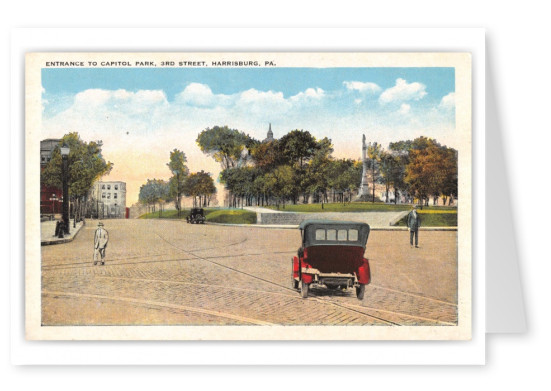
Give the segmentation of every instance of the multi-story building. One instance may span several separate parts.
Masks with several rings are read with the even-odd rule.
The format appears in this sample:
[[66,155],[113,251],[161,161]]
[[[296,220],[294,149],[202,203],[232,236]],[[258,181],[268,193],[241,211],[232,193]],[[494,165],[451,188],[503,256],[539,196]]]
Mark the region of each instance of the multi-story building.
[[92,216],[100,218],[124,218],[126,215],[126,183],[119,181],[99,181],[93,184],[88,197],[90,204],[89,206],[91,211]]
[[[62,189],[46,186],[41,183],[40,193],[40,213],[48,215],[50,214],[61,213],[62,205]],[[61,139],[46,139],[40,141],[40,163],[41,171],[46,167],[52,156],[53,151],[59,146]]]

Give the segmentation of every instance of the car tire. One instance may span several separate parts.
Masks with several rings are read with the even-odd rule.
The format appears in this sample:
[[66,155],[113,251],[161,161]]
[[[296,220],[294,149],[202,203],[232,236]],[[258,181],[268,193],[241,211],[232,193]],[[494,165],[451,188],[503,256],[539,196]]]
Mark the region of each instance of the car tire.
[[307,298],[309,289],[309,284],[308,284],[303,281],[301,281],[301,297],[303,298]]
[[357,287],[356,288],[356,293],[358,300],[363,300],[365,292],[365,284],[361,284]]

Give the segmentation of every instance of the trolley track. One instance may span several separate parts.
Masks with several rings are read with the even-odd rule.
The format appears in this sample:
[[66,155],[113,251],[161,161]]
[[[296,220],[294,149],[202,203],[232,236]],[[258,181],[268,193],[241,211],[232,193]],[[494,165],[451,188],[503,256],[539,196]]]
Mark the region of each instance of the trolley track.
[[[114,259],[108,267],[170,262],[181,262],[193,260],[200,260],[264,283],[269,284],[283,290],[281,293],[267,290],[233,287],[222,285],[195,283],[185,281],[128,277],[113,276],[102,274],[94,275],[100,278],[121,279],[131,281],[143,281],[160,283],[194,285],[200,287],[211,288],[215,287],[245,292],[284,296],[300,301],[302,300],[295,290],[285,285],[216,261],[235,257],[252,256],[272,254],[286,254],[295,253],[290,251],[256,252],[241,254],[220,255],[212,256],[196,254],[198,252],[209,250],[217,250],[242,244],[248,240],[246,239],[225,245],[187,250],[172,242],[155,231],[154,234],[167,244],[188,256],[175,258],[152,260],[139,260],[145,258],[141,256]],[[83,293],[52,291],[44,290],[42,294],[75,297],[86,297],[104,300],[122,301],[132,305],[149,306],[177,311],[186,311],[202,313],[211,316],[234,320],[251,324],[270,324],[258,319],[253,319],[196,307],[121,296],[96,295]],[[390,310],[340,302],[336,299],[325,296],[310,296],[309,298],[325,305],[329,305],[387,325],[398,326],[403,325],[391,318],[395,317],[417,319],[437,325],[456,325],[456,323],[446,322],[440,320]],[[46,272],[53,272],[64,269],[92,267],[88,261],[59,264],[45,265],[41,268]],[[440,304],[457,307],[456,304],[416,294],[401,291],[377,285],[376,288],[403,295],[410,296]],[[137,260],[129,262],[119,262],[131,259]],[[163,254],[154,254],[146,257],[157,256]],[[380,316],[385,313],[389,316]]]
[[[237,273],[243,274],[254,279],[270,284],[294,293],[297,300],[304,300],[301,298],[296,296],[296,290],[275,282],[229,266],[215,261],[211,257],[210,259],[193,253],[193,252],[183,249],[171,242],[156,232],[155,234],[162,240],[169,245],[185,253],[202,260]],[[364,307],[340,303],[330,298],[314,297],[312,298],[325,304],[329,304],[346,310],[360,314],[390,325],[397,326],[401,326],[402,324],[365,312]],[[408,314],[385,310],[373,309],[374,311],[390,313],[411,318],[421,319],[427,321],[432,321],[436,324],[451,325],[456,325],[449,322],[443,322],[439,320],[416,316]],[[212,257],[215,259],[224,257]],[[424,296],[416,295],[422,297]]]

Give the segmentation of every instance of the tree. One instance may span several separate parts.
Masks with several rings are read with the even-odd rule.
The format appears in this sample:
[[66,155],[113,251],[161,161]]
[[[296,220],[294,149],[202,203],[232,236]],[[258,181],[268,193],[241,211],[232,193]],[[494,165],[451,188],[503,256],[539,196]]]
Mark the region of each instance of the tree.
[[391,186],[394,190],[394,203],[397,204],[398,193],[399,189],[405,189],[404,179],[405,171],[405,162],[403,157],[406,156],[395,151],[388,151],[382,150],[380,158],[380,172],[381,180],[385,187],[386,193],[385,202],[390,202],[389,193]]
[[[113,169],[113,163],[105,161],[101,154],[101,145],[94,141],[87,143],[82,140],[77,132],[72,132],[63,136],[58,146],[65,144],[71,149],[68,158],[68,176],[69,198],[76,202],[75,212],[81,213],[82,205],[86,203],[87,196],[94,183],[104,175],[108,174]],[[45,168],[41,173],[41,184],[61,189],[63,181],[62,168],[62,157],[58,147],[52,153],[52,157]]]
[[358,188],[361,181],[362,169],[362,164],[351,159],[339,159],[337,160],[332,160],[329,164],[326,174],[328,179],[328,184],[333,190],[333,201],[335,201],[335,194],[338,194],[337,199],[344,203],[346,201],[351,199],[352,192]]
[[294,204],[302,191],[304,202],[308,202],[309,194],[312,187],[316,187],[312,172],[307,165],[317,156],[319,163],[324,157],[328,159],[333,150],[331,140],[324,138],[318,142],[308,131],[300,130],[293,130],[278,140],[278,147],[281,157],[280,165],[284,164],[290,166],[294,171],[294,175],[297,180],[295,190],[291,195]]
[[441,190],[442,192],[444,205],[446,204],[446,200],[449,196],[449,204],[453,203],[453,198],[457,198],[458,194],[458,151],[452,148],[447,148],[445,152],[445,158],[443,166],[442,164],[442,169],[444,173],[444,177]]
[[221,127],[215,126],[212,128],[208,128],[202,131],[198,136],[196,141],[202,152],[211,155],[216,161],[220,163],[223,169],[236,167],[248,159],[248,153],[244,153],[246,147],[253,147],[254,141],[251,137],[235,129],[231,129],[226,126]]
[[140,187],[139,198],[140,202],[149,206],[153,206],[153,211],[155,211],[154,206],[157,202],[159,205],[159,216],[163,215],[162,214],[162,208],[164,204],[169,198],[169,185],[166,181],[159,179],[147,179],[147,183]]
[[285,200],[290,197],[294,194],[295,188],[296,179],[294,175],[294,171],[291,166],[286,165],[278,166],[278,167],[266,175],[266,182],[271,189],[273,194],[276,198],[276,204],[279,209],[280,202],[281,203],[285,204]]
[[436,198],[442,195],[452,197],[457,195],[457,151],[452,148],[442,146],[435,140],[424,137],[420,137],[412,141],[412,146],[409,152],[409,162],[406,168],[405,182],[408,184],[410,189],[419,199],[428,203],[429,196]]
[[314,154],[318,148],[318,144],[316,140],[308,131],[300,130],[293,130],[282,137],[279,141],[279,146],[281,154],[286,159],[289,164],[294,165],[301,169],[306,162],[306,161],[313,157]]
[[190,174],[186,179],[184,186],[184,195],[193,197],[193,207],[202,206],[206,206],[208,200],[212,195],[216,193],[216,189],[214,182],[210,173],[205,172],[202,170],[199,172]]
[[283,163],[283,157],[280,152],[281,148],[278,140],[271,140],[273,141],[262,143],[258,143],[253,146],[251,150],[251,157],[253,162],[255,166],[265,171],[268,171],[274,168],[278,165]]
[[181,209],[181,197],[184,192],[184,183],[189,173],[189,169],[186,165],[187,159],[184,152],[174,149],[170,154],[170,160],[167,165],[173,175],[169,181],[169,196],[173,199],[179,216]]

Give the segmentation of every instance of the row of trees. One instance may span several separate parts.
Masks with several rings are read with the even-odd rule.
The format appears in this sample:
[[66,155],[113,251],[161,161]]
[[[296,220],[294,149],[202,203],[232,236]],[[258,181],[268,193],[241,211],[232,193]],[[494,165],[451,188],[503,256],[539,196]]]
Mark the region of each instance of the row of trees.
[[[74,204],[75,218],[80,219],[84,213],[85,205],[87,205],[88,197],[89,192],[95,182],[100,179],[103,175],[107,175],[113,168],[113,163],[105,161],[101,153],[101,144],[94,141],[87,143],[82,140],[77,132],[72,132],[63,136],[59,143],[59,146],[65,145],[71,149],[68,156],[68,187],[69,193],[68,195],[70,202]],[[63,178],[62,173],[62,158],[59,147],[52,151],[50,160],[42,171],[40,176],[41,186],[45,186],[62,189]]]
[[165,203],[169,202],[173,202],[179,214],[182,208],[181,201],[184,196],[193,198],[193,207],[200,206],[209,206],[212,199],[216,193],[216,189],[211,174],[203,171],[190,174],[189,170],[186,164],[187,160],[185,153],[175,148],[170,154],[170,158],[167,166],[172,174],[168,181],[160,179],[148,179],[147,182],[140,187],[139,197],[139,201],[155,211],[155,206],[159,205],[159,213],[161,213]]
[[[318,140],[307,131],[293,130],[279,139],[259,141],[236,129],[215,126],[204,130],[198,136],[196,141],[203,152],[213,157],[221,166],[220,180],[228,190],[230,206],[278,204],[287,202],[309,202],[350,201],[361,184],[363,167],[363,162],[350,159],[337,159],[332,156],[333,146],[328,137]],[[383,184],[386,191],[386,202],[390,201],[389,193],[392,188],[395,195],[394,202],[398,201],[398,193],[410,200],[414,198],[427,202],[429,197],[443,197],[445,203],[457,196],[457,150],[441,145],[435,140],[423,136],[412,140],[390,143],[387,151],[379,143],[370,143],[367,149],[367,171],[372,192],[370,200],[376,201],[375,188]]]
[[452,203],[458,192],[458,157],[457,150],[439,144],[436,140],[422,136],[413,140],[402,141],[390,143],[387,151],[380,144],[370,143],[367,150],[369,173],[373,191],[375,183],[380,183],[384,185],[386,190],[385,201],[389,203],[389,190],[393,189],[395,197],[393,202],[397,202],[398,194],[401,194],[410,199],[417,199],[427,205],[431,196],[435,201],[442,196],[443,205]]
[[220,180],[229,191],[229,206],[285,204],[286,200],[296,204],[300,199],[307,204],[312,196],[313,202],[328,202],[330,197],[334,200],[349,201],[361,182],[362,163],[349,159],[336,159],[332,157],[333,146],[328,137],[318,140],[307,131],[301,130],[293,130],[279,139],[261,142],[238,130],[216,126],[204,130],[198,135],[197,142],[203,152],[213,157],[221,166]]

